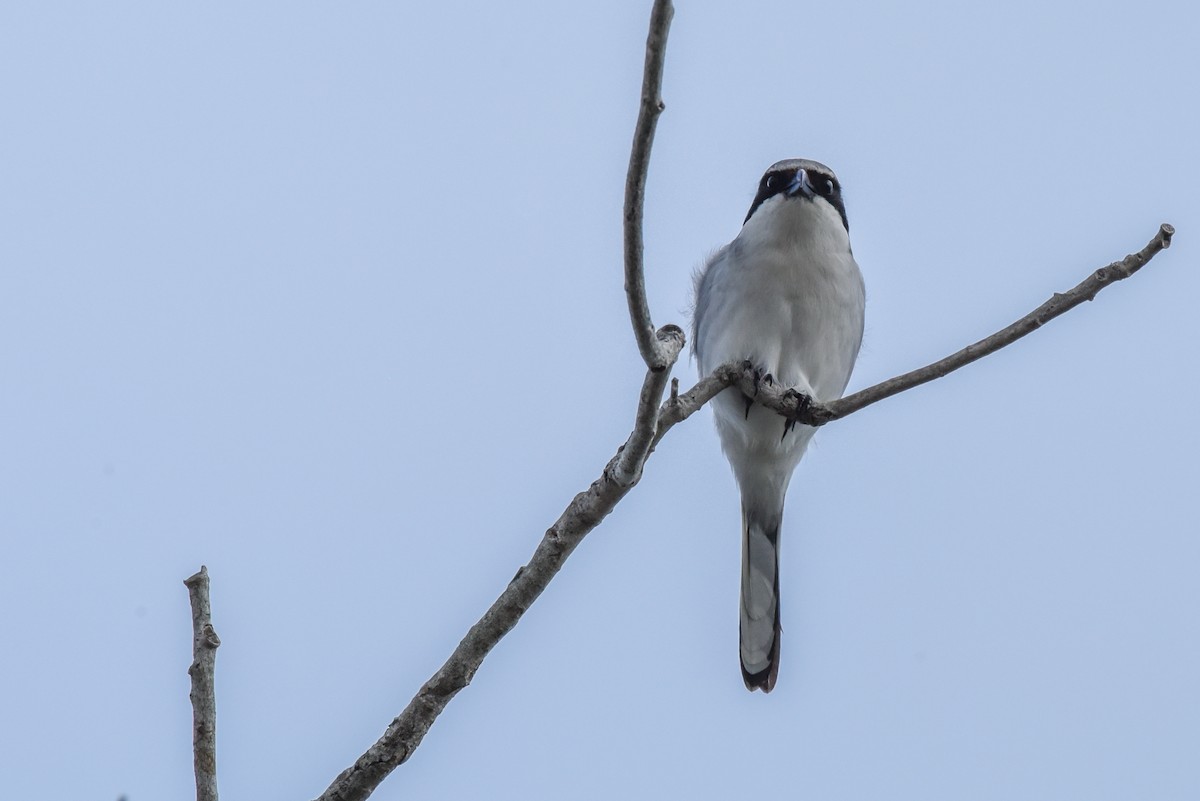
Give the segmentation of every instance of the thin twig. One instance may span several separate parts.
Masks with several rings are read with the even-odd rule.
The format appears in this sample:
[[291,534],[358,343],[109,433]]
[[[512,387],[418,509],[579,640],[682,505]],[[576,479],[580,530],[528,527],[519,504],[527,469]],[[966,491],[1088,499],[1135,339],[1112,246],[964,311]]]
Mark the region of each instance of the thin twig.
[[1066,293],[1057,293],[1036,309],[1000,331],[934,363],[890,379],[835,401],[820,403],[788,391],[786,387],[756,382],[753,371],[738,363],[724,364],[700,384],[736,385],[759,403],[779,413],[809,425],[820,425],[840,419],[881,400],[941,377],[988,355],[1014,342],[1075,307],[1093,299],[1104,288],[1131,276],[1160,252],[1170,246],[1174,231],[1172,226],[1164,223],[1143,249],[1094,272]]
[[656,434],[651,446],[651,453],[672,426],[685,420],[700,409],[722,391],[738,382],[743,374],[742,366],[738,364],[720,365],[712,374],[702,379],[690,389],[680,395],[676,389],[660,408]]
[[627,174],[624,208],[624,243],[625,287],[631,321],[639,351],[647,367],[652,370],[664,370],[668,365],[670,357],[657,340],[647,301],[643,265],[644,242],[643,235],[643,212],[647,174],[657,120],[665,107],[661,97],[661,90],[667,37],[674,10],[670,0],[655,0],[648,33],[641,99]]
[[193,621],[193,661],[188,671],[191,678],[190,697],[193,709],[193,736],[194,766],[197,801],[218,801],[216,773],[216,704],[214,683],[216,653],[220,640],[212,626],[209,590],[209,577],[205,565],[199,571],[184,581],[188,589]]

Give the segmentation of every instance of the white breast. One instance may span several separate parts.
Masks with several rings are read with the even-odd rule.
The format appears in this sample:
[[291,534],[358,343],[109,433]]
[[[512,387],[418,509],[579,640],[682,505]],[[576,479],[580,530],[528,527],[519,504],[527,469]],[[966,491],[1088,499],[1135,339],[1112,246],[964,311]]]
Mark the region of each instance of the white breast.
[[[837,211],[825,201],[775,196],[759,207],[735,240],[716,254],[698,277],[693,343],[702,376],[723,363],[748,359],[772,374],[778,382],[812,394],[817,400],[826,401],[840,397],[850,377],[863,333],[865,297],[862,277],[851,252],[848,234]],[[714,407],[723,440],[733,436],[760,447],[779,442],[783,424],[777,415],[757,407],[746,421],[744,403],[737,392],[724,392]]]

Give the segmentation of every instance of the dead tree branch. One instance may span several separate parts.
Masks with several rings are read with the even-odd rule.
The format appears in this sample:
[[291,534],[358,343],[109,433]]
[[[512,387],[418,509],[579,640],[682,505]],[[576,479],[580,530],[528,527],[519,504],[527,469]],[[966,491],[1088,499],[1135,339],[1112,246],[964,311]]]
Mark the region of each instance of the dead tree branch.
[[209,577],[205,566],[201,566],[200,571],[184,581],[188,589],[193,621],[193,661],[188,671],[191,678],[190,698],[193,708],[193,737],[194,767],[197,801],[218,801],[216,774],[216,703],[214,686],[216,653],[220,640],[212,626],[209,590]]

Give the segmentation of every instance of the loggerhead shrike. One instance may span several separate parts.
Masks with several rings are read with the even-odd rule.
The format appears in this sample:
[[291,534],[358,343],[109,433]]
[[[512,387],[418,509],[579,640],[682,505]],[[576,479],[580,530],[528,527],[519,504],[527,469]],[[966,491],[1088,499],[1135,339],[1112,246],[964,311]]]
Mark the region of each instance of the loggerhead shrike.
[[[841,186],[831,169],[815,161],[797,159],[778,162],[766,171],[739,235],[709,260],[696,277],[693,346],[701,377],[726,362],[748,360],[763,377],[824,403],[842,396],[859,351],[864,325],[865,292],[862,276],[852,254]],[[778,676],[780,647],[779,540],[785,497],[791,477],[816,429],[783,418],[730,387],[715,398],[712,405],[719,436],[741,491],[743,530],[740,625],[740,664],[747,689],[771,692]]]

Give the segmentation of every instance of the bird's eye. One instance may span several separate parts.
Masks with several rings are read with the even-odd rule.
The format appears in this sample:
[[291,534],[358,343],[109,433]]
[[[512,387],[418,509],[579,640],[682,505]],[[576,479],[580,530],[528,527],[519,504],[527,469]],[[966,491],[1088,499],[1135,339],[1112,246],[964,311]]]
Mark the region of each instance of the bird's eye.
[[776,182],[777,176],[771,175],[766,178],[764,182],[764,186],[769,189],[774,187]]
[[816,175],[812,184],[814,191],[819,195],[826,197],[830,197],[835,193],[836,185],[833,179],[827,176],[821,175]]

